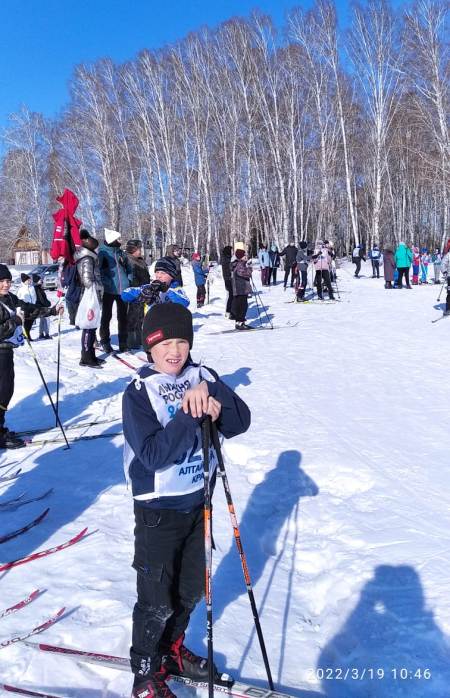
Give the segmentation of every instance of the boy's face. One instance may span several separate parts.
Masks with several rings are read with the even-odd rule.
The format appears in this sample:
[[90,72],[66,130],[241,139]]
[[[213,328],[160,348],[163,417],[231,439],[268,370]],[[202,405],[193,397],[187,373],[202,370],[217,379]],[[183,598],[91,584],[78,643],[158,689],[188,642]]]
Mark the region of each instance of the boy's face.
[[173,280],[171,276],[167,273],[163,271],[159,270],[155,272],[155,279],[164,283],[170,286],[170,285]]
[[180,373],[189,355],[189,342],[184,339],[170,339],[160,342],[151,348],[151,355],[155,368],[158,372],[176,376]]
[[12,283],[10,279],[1,279],[0,282],[0,296],[2,296],[7,295],[10,289]]

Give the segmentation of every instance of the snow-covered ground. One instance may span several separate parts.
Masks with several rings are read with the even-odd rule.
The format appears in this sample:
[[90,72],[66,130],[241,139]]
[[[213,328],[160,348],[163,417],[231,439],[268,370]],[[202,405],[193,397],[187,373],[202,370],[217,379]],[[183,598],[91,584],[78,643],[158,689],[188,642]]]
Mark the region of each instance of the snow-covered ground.
[[[384,291],[383,280],[369,279],[369,264],[363,266],[364,278],[354,279],[351,264],[338,271],[342,303],[295,305],[281,286],[262,289],[261,296],[276,326],[299,320],[298,326],[264,332],[215,334],[233,326],[224,316],[224,290],[220,277],[211,285],[211,304],[195,312],[194,358],[217,369],[253,410],[251,430],[225,445],[226,462],[276,687],[297,698],[397,697],[444,698],[450,694],[450,607],[448,569],[450,542],[450,460],[448,356],[450,320],[430,324],[439,314],[436,286]],[[0,536],[22,526],[50,506],[48,517],[33,530],[0,546],[0,563],[64,542],[87,525],[92,535],[72,548],[0,574],[1,611],[37,588],[46,592],[20,612],[0,621],[0,641],[31,628],[64,605],[68,614],[39,638],[50,643],[127,656],[130,642],[131,614],[135,599],[135,574],[131,567],[133,539],[132,500],[123,480],[121,435],[73,444],[68,452],[60,443],[1,454],[0,476],[5,464],[16,460],[23,473],[14,481],[0,486],[0,504],[26,491],[31,497],[53,488],[51,497],[10,511],[0,509]],[[264,687],[265,673],[220,482],[214,496],[214,641],[217,664],[242,680]],[[60,414],[65,424],[110,418],[115,421],[68,434],[120,433],[121,396],[132,372],[111,357],[102,372],[78,367],[80,334],[63,321]],[[131,675],[42,654],[19,643],[0,651],[0,682],[25,685],[72,698],[117,698],[130,695]],[[31,354],[24,348],[16,352],[16,390],[7,421],[11,429],[52,426],[54,421]],[[33,344],[54,395],[56,339]],[[205,653],[205,610],[201,604],[192,617],[187,642],[195,650]],[[195,690],[172,687],[180,698],[194,697]],[[184,272],[191,299],[196,298],[191,272]]]

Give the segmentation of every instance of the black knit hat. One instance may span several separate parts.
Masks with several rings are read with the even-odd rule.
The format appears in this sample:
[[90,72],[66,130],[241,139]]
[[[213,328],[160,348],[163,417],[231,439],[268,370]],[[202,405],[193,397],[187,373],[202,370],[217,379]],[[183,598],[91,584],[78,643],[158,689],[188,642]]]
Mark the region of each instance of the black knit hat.
[[189,347],[192,348],[193,342],[193,332],[192,315],[188,309],[178,303],[166,302],[157,304],[150,308],[144,319],[143,326],[143,345],[147,351],[151,351],[151,348],[158,343],[167,339],[186,339],[189,343]]
[[33,284],[37,284],[42,281],[41,276],[38,274],[34,273],[33,275],[32,273],[32,278]]
[[11,281],[12,280],[12,276],[10,271],[6,265],[4,264],[0,264],[0,280],[2,280],[7,279]]
[[163,257],[157,261],[155,267],[155,272],[162,271],[174,278],[177,276],[177,268],[175,262],[171,258],[167,257]]
[[24,282],[31,279],[31,277],[25,273],[21,273],[21,281]]
[[138,249],[142,249],[142,241],[138,239],[132,239],[127,241],[126,246],[126,251],[131,254],[132,253]]

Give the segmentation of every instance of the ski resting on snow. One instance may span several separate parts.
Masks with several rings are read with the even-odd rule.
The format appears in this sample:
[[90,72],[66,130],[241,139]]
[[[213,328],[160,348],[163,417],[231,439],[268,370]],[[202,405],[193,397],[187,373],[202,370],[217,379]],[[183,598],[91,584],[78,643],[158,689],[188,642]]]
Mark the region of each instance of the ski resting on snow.
[[0,684],[0,688],[5,691],[11,693],[38,698],[62,698],[61,696],[57,696],[53,694],[33,690],[22,687],[15,686],[8,684]]
[[0,643],[0,648],[4,648],[16,643],[25,641],[25,640],[46,630],[55,624],[59,620],[66,610],[65,607],[63,607],[53,615],[50,617],[40,625],[35,627],[31,630],[22,634],[14,636]]
[[48,496],[53,492],[53,488],[51,488],[45,492],[41,495],[27,499],[23,499],[27,493],[26,491],[20,495],[16,497],[5,502],[0,503],[0,509],[4,510],[11,509],[11,510],[16,509],[24,505],[38,501],[40,501]]
[[0,572],[22,565],[35,560],[43,558],[55,553],[63,550],[79,542],[87,537],[94,532],[88,533],[88,528],[86,527],[75,536],[67,541],[63,543],[44,550],[32,553],[27,556],[0,565]]
[[1,612],[0,613],[0,619],[4,618],[15,613],[23,608],[29,604],[39,596],[42,592],[38,589],[37,589],[32,592],[26,597],[17,603]]
[[[26,638],[22,642],[33,650],[64,656],[79,661],[102,666],[128,672],[131,671],[129,659],[117,656],[64,647],[59,645],[53,645],[31,641]],[[234,682],[232,686],[214,684],[214,691],[220,693],[227,695],[231,698],[293,698],[288,694],[239,682]],[[208,688],[208,683],[201,681],[194,681],[185,677],[171,675],[169,680],[188,686],[195,688]]]
[[49,512],[51,508],[48,508],[44,511],[32,521],[20,528],[7,534],[0,536],[0,544],[2,544],[17,537],[22,534],[28,531],[42,522]]

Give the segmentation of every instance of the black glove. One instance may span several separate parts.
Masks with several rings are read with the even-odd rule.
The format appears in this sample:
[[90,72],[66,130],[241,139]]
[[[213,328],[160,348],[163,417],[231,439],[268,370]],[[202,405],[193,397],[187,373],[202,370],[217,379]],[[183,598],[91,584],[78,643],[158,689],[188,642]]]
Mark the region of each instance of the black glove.
[[164,292],[168,290],[168,285],[165,283],[158,280],[155,280],[148,284],[141,287],[141,297],[143,302],[150,304],[154,303],[158,297],[160,292]]

